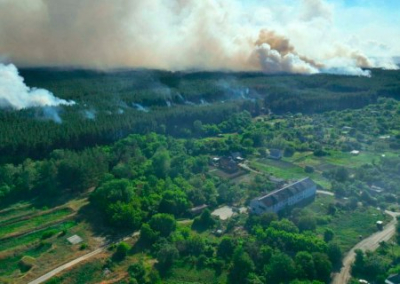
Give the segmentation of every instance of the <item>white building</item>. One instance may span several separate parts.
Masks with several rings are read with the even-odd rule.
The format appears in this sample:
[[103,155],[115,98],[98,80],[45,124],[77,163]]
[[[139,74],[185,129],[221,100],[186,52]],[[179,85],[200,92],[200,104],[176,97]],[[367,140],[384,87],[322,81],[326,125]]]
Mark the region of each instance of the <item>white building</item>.
[[310,199],[315,197],[316,193],[317,186],[311,179],[307,177],[294,183],[272,192],[266,195],[252,200],[250,204],[251,212],[255,214],[262,214],[268,212],[272,212],[277,213],[283,209],[293,206],[299,203],[304,200]]

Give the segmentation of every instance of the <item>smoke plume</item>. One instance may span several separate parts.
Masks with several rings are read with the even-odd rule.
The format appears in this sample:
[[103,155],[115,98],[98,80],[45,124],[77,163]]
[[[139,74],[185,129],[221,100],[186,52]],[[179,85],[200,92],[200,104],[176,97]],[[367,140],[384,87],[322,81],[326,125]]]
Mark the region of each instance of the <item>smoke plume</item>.
[[[24,84],[24,80],[18,73],[17,69],[13,64],[7,65],[0,64],[0,108],[9,108],[20,109],[32,107],[57,106],[62,104],[67,105],[71,105],[75,103],[58,98],[48,91],[43,89],[30,88]],[[45,112],[49,112],[50,108]]]
[[205,70],[260,71],[268,73],[285,72],[310,74],[324,72],[364,75],[369,75],[361,67],[374,67],[397,68],[392,62],[383,63],[369,60],[365,53],[354,47],[352,43],[345,43],[342,37],[335,32],[335,10],[324,0],[302,0],[288,6],[284,0],[253,1],[245,5],[243,0],[63,0],[0,0],[0,54],[20,66],[75,66],[100,68],[139,67],[173,70],[185,70],[190,69]]

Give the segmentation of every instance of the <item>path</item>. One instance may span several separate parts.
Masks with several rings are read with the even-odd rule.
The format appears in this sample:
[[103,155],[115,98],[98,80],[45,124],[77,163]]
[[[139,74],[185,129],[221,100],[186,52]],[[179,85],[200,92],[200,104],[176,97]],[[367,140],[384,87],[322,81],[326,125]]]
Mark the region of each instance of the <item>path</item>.
[[29,282],[29,284],[38,284],[43,283],[62,271],[71,267],[98,254],[104,251],[106,247],[101,247],[87,254],[67,263],[55,269],[40,277],[33,281]]
[[343,260],[343,266],[340,272],[335,275],[331,283],[334,284],[347,284],[351,277],[351,266],[355,259],[355,250],[360,249],[364,251],[368,250],[373,251],[379,247],[379,243],[383,241],[388,241],[394,236],[395,232],[395,228],[397,221],[396,217],[400,215],[400,213],[393,212],[389,211],[384,211],[389,215],[393,217],[392,221],[385,226],[384,230],[377,232],[368,237],[357,244],[350,250]]
[[[77,258],[56,268],[42,276],[28,283],[29,284],[39,284],[44,282],[48,280],[66,269],[70,268],[81,262],[93,257],[104,251],[110,246],[113,244],[120,242],[120,239],[119,241],[110,243],[99,248],[87,254]],[[137,232],[136,231],[133,235],[123,238],[123,240],[126,240],[132,237],[136,237],[141,233]]]
[[264,173],[260,172],[249,167],[247,164],[243,163],[239,163],[238,166],[243,169],[247,171],[262,175],[266,175]]
[[[119,243],[121,240],[119,240],[105,245],[87,254],[77,258],[56,268],[42,276],[28,283],[29,284],[39,284],[44,282],[48,280],[66,269],[70,268],[81,262],[93,257],[104,251],[110,246],[113,244]],[[125,241],[131,238],[136,237],[140,235],[140,231],[134,233],[130,236],[123,238],[122,241]],[[178,221],[178,223],[183,224],[187,224],[191,222],[193,220],[187,219],[189,220],[184,220]]]
[[317,190],[318,195],[319,194],[331,196],[334,196],[334,193],[327,191],[321,190]]

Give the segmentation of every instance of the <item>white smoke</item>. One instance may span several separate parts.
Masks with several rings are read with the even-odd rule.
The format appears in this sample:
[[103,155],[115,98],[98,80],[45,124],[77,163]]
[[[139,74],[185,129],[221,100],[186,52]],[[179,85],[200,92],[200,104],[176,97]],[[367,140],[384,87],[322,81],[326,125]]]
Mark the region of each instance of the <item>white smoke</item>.
[[[338,31],[337,11],[332,1],[318,0],[285,1],[281,0],[254,0],[244,4],[245,0],[39,0],[0,0],[0,54],[5,55],[17,65],[76,66],[108,68],[123,67],[141,67],[174,70],[196,69],[200,70],[263,71],[267,73],[282,72],[314,74],[322,72],[339,73],[358,75],[369,75],[362,68],[380,67],[397,68],[392,62],[375,61],[368,58],[365,51],[380,49],[388,45],[380,40],[376,32],[370,39],[362,38],[357,43],[344,37],[348,31]],[[373,49],[365,42],[376,42]],[[395,55],[386,50],[384,54]]]
[[43,89],[30,88],[24,84],[24,79],[19,74],[17,69],[13,64],[6,65],[0,64],[0,107],[5,108],[9,108],[20,109],[32,107],[56,106],[61,105],[71,105],[75,103],[72,101],[67,101],[56,97],[48,91]]

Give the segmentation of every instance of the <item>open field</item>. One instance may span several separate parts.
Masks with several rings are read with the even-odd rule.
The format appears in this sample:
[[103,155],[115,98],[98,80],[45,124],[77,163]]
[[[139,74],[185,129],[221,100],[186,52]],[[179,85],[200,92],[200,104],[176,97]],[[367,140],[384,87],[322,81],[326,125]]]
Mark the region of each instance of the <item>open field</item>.
[[[71,245],[67,242],[67,238],[75,234],[79,235],[88,247],[97,247],[103,240],[95,237],[90,224],[78,220],[75,215],[87,202],[86,198],[68,201],[64,206],[52,208],[39,208],[29,203],[14,205],[0,211],[0,249],[0,283],[26,283],[49,270],[51,268],[64,262],[86,253],[84,249],[80,249],[80,245]],[[21,259],[31,257],[30,259],[33,263],[31,267],[27,270],[20,266]]]
[[334,203],[334,197],[321,195],[318,195],[315,201],[304,209],[307,210],[311,210],[316,218],[324,218],[325,222],[319,222],[317,229],[317,233],[322,236],[327,228],[332,229],[335,233],[335,241],[337,241],[341,247],[343,252],[349,251],[351,247],[352,247],[360,241],[360,235],[364,238],[377,231],[376,221],[381,220],[385,222],[391,221],[391,217],[372,207],[360,207],[350,212],[338,210],[334,216],[328,215],[327,214],[329,204]]
[[181,266],[178,266],[172,269],[170,277],[166,279],[165,283],[167,284],[190,283],[190,284],[213,283],[226,283],[227,279],[227,275],[228,274],[224,273],[220,275],[216,275],[215,271],[208,269],[198,269],[194,266],[191,266],[187,264],[181,264]]
[[40,228],[52,223],[59,221],[68,216],[74,212],[69,208],[65,208],[54,211],[48,213],[30,218],[24,218],[21,220],[15,219],[17,220],[10,220],[5,224],[0,227],[0,239],[8,235],[14,235],[19,234],[24,232],[28,232],[34,229]]
[[260,159],[258,160],[250,161],[249,166],[259,171],[267,173],[277,177],[289,180],[290,179],[299,179],[308,176],[314,180],[320,186],[325,189],[330,189],[330,182],[326,179],[320,174],[316,172],[312,173],[306,173],[303,168],[285,161],[277,161],[265,159]]
[[34,214],[39,211],[41,210],[37,208],[28,203],[18,203],[6,209],[1,210],[0,213],[0,224],[11,221],[11,220],[30,215],[30,214]]

